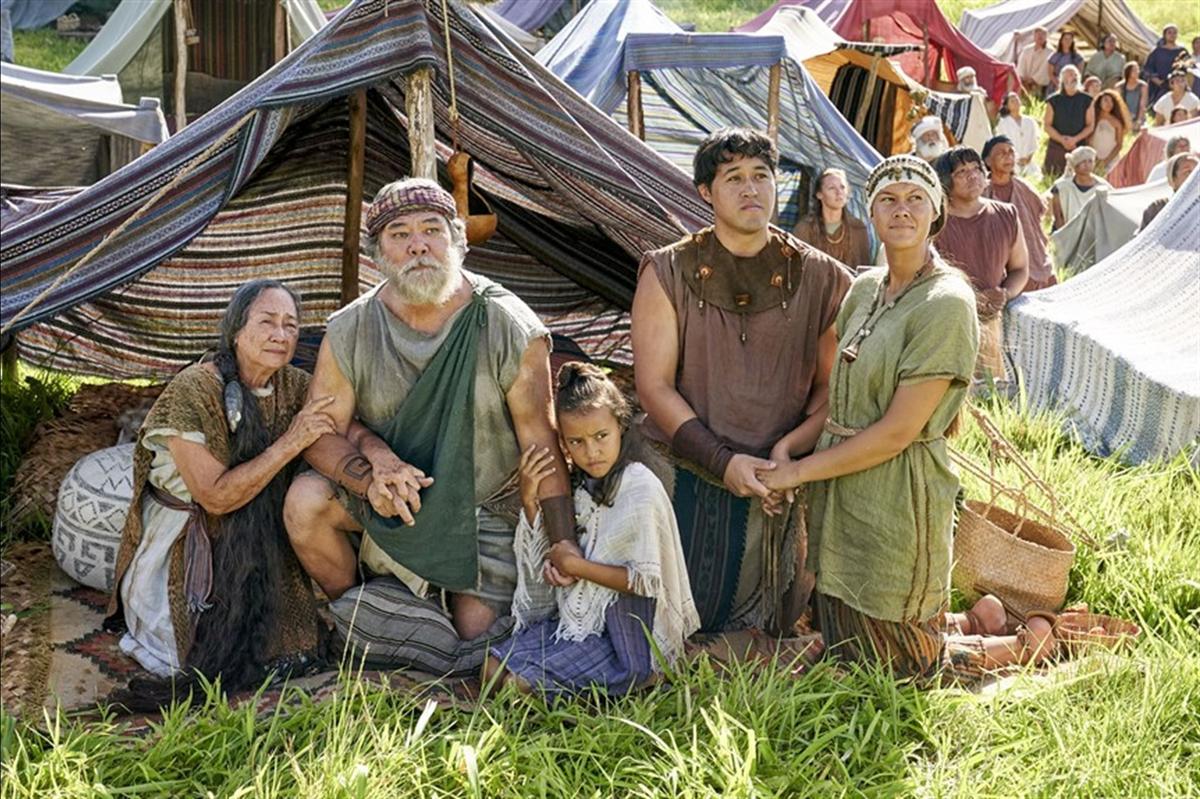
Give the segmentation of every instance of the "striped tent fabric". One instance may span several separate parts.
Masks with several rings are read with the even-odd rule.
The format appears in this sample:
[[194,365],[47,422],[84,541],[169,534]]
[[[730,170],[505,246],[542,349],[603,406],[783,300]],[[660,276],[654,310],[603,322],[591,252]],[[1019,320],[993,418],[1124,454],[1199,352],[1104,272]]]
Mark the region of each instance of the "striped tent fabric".
[[981,9],[964,9],[959,26],[963,34],[979,47],[999,59],[1015,63],[1021,49],[1033,42],[1035,27],[1042,26],[1052,35],[1067,25],[1094,49],[1099,49],[1102,36],[1112,33],[1117,35],[1120,49],[1127,57],[1143,62],[1155,46],[1158,36],[1144,24],[1123,0],[1004,0]]
[[1019,371],[1031,408],[1057,411],[1089,450],[1100,457],[1117,456],[1130,464],[1170,457],[1185,451],[1193,465],[1200,465],[1200,338],[1196,334],[1196,310],[1200,305],[1200,181],[1200,172],[1193,174],[1146,230],[1089,270],[1055,287],[1025,295],[1014,302],[1005,320],[1005,346]]
[[945,16],[935,0],[780,0],[737,30],[755,31],[761,28],[783,7],[801,5],[812,9],[837,33],[846,39],[895,43],[929,43],[925,51],[901,54],[894,59],[908,75],[922,81],[928,69],[930,83],[946,81],[952,84],[958,67],[971,66],[976,70],[979,84],[994,102],[1000,102],[1005,92],[1019,86],[1014,65],[998,60],[981,49],[959,31]]
[[[859,135],[823,92],[802,64],[803,43],[780,35],[686,33],[647,0],[618,0],[591,4],[536,56],[541,62],[599,108],[626,126],[627,72],[636,71],[641,74],[643,119],[646,143],[689,175],[696,147],[711,132],[724,126],[746,126],[766,130],[770,66],[781,63],[779,225],[791,225],[806,208],[809,195],[808,182],[825,167],[840,167],[847,171],[852,187],[862,186],[872,166],[880,160],[878,152]],[[862,216],[865,197],[855,188],[850,202],[854,212]]]
[[[440,0],[358,0],[269,72],[144,157],[64,202],[6,228],[0,252],[0,319],[20,331],[22,354],[71,371],[117,376],[166,376],[210,347],[219,315],[234,286],[253,276],[277,276],[305,294],[304,341],[315,343],[337,301],[347,145],[346,96],[358,88],[368,89],[367,199],[385,182],[406,174],[405,75],[418,67],[433,66],[435,119],[441,160],[450,155],[449,80]],[[627,320],[639,256],[707,223],[710,215],[685,176],[587,103],[519,48],[510,48],[464,5],[448,4],[458,111],[458,142],[476,160],[475,189],[498,210],[499,234],[469,254],[468,266],[508,283],[557,329],[574,331],[586,350],[628,359]],[[73,266],[140,208],[144,215],[104,245],[80,271]],[[379,279],[365,256],[359,276],[364,289]],[[181,179],[158,199],[153,196],[177,178]]]
[[[790,57],[788,41],[781,37],[732,34],[632,34],[626,38],[624,69],[641,71],[643,113],[646,141],[651,147],[690,174],[694,150],[707,134],[726,125],[742,125],[766,131],[770,65],[781,64],[779,149],[780,153],[779,224],[788,228],[807,210],[808,182],[827,166],[845,169],[851,189],[850,209],[861,218],[866,218],[863,188],[872,168],[882,159],[876,150],[859,135],[807,73],[800,61]],[[624,114],[618,111],[616,117],[625,124]],[[737,47],[721,46],[731,39]]]

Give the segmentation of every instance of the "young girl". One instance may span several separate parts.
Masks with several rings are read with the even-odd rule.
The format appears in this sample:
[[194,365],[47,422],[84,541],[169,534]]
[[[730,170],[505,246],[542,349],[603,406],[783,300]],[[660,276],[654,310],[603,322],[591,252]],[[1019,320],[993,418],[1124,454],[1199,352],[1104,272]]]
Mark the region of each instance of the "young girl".
[[[581,556],[566,542],[551,546],[544,533],[536,496],[539,484],[554,471],[549,449],[524,451],[520,466],[523,512],[514,540],[519,575],[512,608],[518,622],[513,638],[494,648],[484,668],[484,679],[498,673],[525,692],[535,688],[549,696],[577,692],[594,685],[614,695],[651,682],[661,664],[646,635],[669,664],[682,653],[684,639],[699,627],[673,510],[662,484],[644,464],[629,462],[623,440],[631,415],[626,399],[598,367],[571,361],[560,368],[557,377],[556,407],[560,434],[573,468],[574,501]],[[543,570],[558,572],[552,576],[575,581],[557,590],[544,581]]]

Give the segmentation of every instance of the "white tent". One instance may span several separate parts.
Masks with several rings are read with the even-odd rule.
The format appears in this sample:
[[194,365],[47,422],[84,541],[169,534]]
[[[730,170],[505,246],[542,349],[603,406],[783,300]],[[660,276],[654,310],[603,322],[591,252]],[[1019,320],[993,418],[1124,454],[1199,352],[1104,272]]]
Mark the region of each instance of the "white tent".
[[1146,230],[1086,272],[1059,285],[1026,295],[1013,302],[1005,321],[1005,345],[1018,370],[1031,407],[1059,412],[1090,451],[1101,456],[1118,455],[1131,464],[1188,453],[1193,465],[1200,465],[1200,338],[1195,331],[1200,298],[1200,171],[1193,174]]
[[985,8],[964,11],[958,27],[977,46],[999,59],[1015,63],[1021,49],[1033,41],[1033,30],[1040,25],[1052,34],[1066,26],[1095,49],[1099,49],[1102,37],[1113,32],[1118,38],[1119,48],[1126,56],[1144,62],[1159,37],[1144,24],[1123,0],[1005,0]]
[[0,116],[0,169],[5,183],[35,186],[89,185],[137,157],[147,147],[163,141],[169,133],[157,100],[146,98],[137,106],[125,104],[116,76],[75,77],[8,64],[0,64],[0,94],[3,100],[3,112]]
[[1140,225],[1144,210],[1154,201],[1170,196],[1170,188],[1165,179],[1118,190],[1098,185],[1078,213],[1061,228],[1052,234],[1055,265],[1071,274],[1078,273],[1103,260],[1133,238]]

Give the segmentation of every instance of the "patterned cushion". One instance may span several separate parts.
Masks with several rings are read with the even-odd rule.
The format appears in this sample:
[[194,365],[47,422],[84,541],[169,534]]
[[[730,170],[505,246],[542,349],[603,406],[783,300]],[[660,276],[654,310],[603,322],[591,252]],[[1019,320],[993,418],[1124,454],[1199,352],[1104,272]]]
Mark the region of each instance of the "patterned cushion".
[[60,566],[67,574],[84,585],[106,592],[112,591],[116,558],[132,494],[134,442],[97,451],[83,457],[69,471],[60,488],[52,535],[53,551]]

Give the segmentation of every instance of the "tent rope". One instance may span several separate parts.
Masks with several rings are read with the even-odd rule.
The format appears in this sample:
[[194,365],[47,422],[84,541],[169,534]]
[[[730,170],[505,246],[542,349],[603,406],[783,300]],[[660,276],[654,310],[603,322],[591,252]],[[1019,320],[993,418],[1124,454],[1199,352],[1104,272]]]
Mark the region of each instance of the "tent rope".
[[0,335],[7,334],[18,321],[26,316],[52,293],[69,277],[93,259],[111,241],[144,215],[163,196],[178,185],[200,165],[232,138],[256,113],[255,109],[247,113],[215,142],[186,164],[169,183],[157,192],[120,225],[109,233],[91,250],[78,261],[67,269],[46,288],[16,314],[0,331]]
[[448,114],[452,129],[452,151],[459,151],[459,115],[456,99],[456,85],[453,52],[451,42],[450,29],[447,0],[441,0],[446,53],[450,100]]

